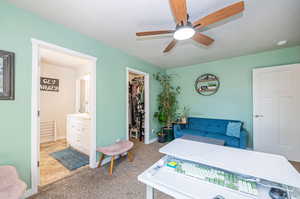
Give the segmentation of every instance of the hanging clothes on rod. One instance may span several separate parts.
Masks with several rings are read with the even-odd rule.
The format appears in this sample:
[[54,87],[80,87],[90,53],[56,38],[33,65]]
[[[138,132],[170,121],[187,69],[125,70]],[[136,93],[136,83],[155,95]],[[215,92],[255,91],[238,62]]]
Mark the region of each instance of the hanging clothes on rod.
[[[128,118],[129,126],[129,133],[130,137],[138,138],[142,142],[144,138],[144,122],[145,118],[144,101],[144,78],[143,76],[141,77],[135,77],[129,81],[129,115],[128,113],[129,120]],[[134,135],[136,136],[131,136]]]

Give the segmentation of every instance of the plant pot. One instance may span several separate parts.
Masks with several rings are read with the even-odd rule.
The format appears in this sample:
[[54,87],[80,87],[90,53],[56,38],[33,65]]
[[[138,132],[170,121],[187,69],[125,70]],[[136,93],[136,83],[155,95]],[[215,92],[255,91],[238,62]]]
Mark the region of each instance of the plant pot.
[[165,127],[163,129],[163,135],[164,133],[167,137],[167,142],[169,142],[173,140],[174,140],[173,128]]
[[185,117],[181,117],[180,122],[184,124],[187,123],[187,118]]
[[159,135],[158,136],[158,141],[159,143],[163,143],[167,142],[167,134],[161,134]]

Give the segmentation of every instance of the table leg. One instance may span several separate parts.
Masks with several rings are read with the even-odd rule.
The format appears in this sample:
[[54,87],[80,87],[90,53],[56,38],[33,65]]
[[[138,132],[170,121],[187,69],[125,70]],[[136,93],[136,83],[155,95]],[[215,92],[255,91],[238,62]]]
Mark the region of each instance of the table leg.
[[147,185],[146,190],[146,199],[154,199],[154,193],[153,195],[154,191],[153,187]]

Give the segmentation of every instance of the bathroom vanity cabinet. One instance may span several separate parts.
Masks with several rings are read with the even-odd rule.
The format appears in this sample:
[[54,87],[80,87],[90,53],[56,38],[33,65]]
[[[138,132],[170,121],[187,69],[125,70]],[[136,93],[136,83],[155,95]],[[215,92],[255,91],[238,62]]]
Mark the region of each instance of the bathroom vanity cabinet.
[[68,145],[79,151],[89,155],[90,149],[90,145],[91,129],[90,124],[91,119],[89,115],[89,114],[84,113],[80,113],[78,114],[69,114],[67,117],[67,141]]

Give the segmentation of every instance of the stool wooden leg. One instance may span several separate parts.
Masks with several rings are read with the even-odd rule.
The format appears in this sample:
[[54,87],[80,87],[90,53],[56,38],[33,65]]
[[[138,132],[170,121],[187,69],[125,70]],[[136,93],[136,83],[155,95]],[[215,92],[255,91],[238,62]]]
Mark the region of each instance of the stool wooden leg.
[[109,170],[109,174],[112,175],[113,171],[114,163],[114,156],[111,157],[111,162]]
[[106,154],[102,153],[98,164],[98,168],[101,167],[102,161],[104,160],[105,156],[105,155]]
[[133,160],[134,156],[132,151],[128,151],[128,159],[131,163]]

